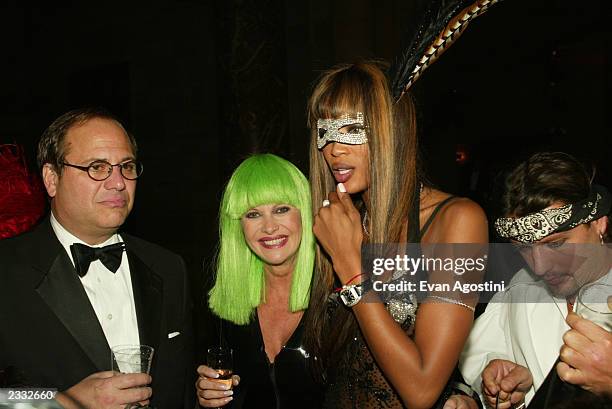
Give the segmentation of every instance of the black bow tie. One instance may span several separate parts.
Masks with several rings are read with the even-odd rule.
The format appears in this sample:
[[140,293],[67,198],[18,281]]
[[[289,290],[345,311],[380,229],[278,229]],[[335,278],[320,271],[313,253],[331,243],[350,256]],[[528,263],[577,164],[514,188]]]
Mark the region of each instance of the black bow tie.
[[84,277],[88,270],[91,262],[99,259],[105,267],[115,274],[121,264],[122,254],[126,247],[125,243],[122,242],[102,247],[90,247],[86,245],[78,243],[74,243],[70,247],[74,262],[76,271],[80,277]]

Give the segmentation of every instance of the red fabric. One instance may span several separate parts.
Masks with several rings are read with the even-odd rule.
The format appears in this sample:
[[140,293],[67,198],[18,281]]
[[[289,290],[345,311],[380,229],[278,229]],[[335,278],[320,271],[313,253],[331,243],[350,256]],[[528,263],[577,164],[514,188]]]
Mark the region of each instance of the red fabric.
[[22,148],[18,145],[0,144],[0,239],[11,237],[31,229],[45,212],[46,198],[43,186],[39,176],[28,170]]

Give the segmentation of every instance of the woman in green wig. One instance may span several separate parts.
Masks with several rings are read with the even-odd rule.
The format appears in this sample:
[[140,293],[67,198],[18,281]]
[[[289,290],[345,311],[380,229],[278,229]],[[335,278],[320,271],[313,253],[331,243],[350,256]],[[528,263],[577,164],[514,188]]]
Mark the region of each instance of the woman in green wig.
[[202,407],[219,407],[229,404],[233,408],[263,407],[292,408],[314,408],[320,406],[321,393],[310,377],[307,367],[312,357],[302,346],[302,319],[309,302],[314,263],[315,241],[312,231],[312,216],[309,183],[302,173],[290,162],[271,154],[253,155],[241,163],[232,175],[224,191],[219,215],[220,231],[220,247],[217,260],[216,281],[210,293],[209,305],[213,313],[220,317],[218,331],[221,344],[233,350],[234,370],[233,389],[218,380],[218,373],[205,365],[198,366],[199,377],[196,386],[199,402]]

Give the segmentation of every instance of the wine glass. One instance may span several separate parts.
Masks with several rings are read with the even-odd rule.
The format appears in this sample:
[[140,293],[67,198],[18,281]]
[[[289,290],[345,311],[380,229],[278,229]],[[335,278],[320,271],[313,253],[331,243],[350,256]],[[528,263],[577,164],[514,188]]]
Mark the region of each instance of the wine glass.
[[[146,345],[119,345],[111,348],[111,362],[113,371],[124,373],[144,373],[149,374],[154,353],[154,348]],[[152,409],[150,406],[142,406],[135,402],[133,407],[147,408]]]
[[232,386],[233,362],[233,351],[231,348],[220,346],[208,348],[206,362],[209,367],[213,369],[219,374],[218,378],[211,380],[227,384],[230,389]]
[[595,282],[584,286],[580,289],[577,300],[576,311],[580,316],[596,324],[612,333],[612,285],[604,283]]

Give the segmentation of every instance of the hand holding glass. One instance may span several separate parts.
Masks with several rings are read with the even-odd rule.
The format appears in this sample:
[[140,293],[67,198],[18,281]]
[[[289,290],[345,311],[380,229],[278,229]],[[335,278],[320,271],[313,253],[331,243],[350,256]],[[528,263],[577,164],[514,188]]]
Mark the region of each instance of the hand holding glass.
[[[124,373],[144,373],[149,374],[154,352],[154,348],[146,345],[120,345],[111,348],[111,362],[113,371]],[[143,407],[137,403],[134,403],[134,407]],[[149,408],[149,406],[143,406]]]
[[220,346],[207,349],[207,354],[206,365],[213,369],[219,374],[219,377],[213,380],[227,384],[231,389],[232,385],[233,363],[233,352],[231,348],[230,348]]

